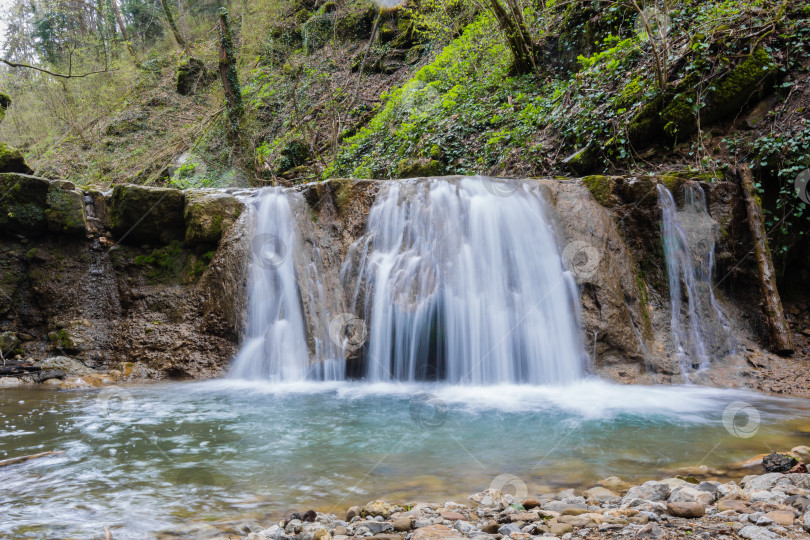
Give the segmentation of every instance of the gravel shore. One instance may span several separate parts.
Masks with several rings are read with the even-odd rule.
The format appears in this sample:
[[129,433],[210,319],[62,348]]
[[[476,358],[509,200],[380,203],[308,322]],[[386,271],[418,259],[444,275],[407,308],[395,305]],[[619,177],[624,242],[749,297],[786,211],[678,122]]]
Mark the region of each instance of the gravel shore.
[[348,540],[353,537],[375,538],[382,540],[452,540],[457,539],[492,540],[529,540],[539,537],[559,537],[565,540],[604,538],[695,538],[764,540],[782,538],[810,538],[810,473],[769,473],[747,476],[740,483],[703,481],[695,484],[692,479],[672,478],[631,486],[614,477],[604,479],[596,486],[580,493],[570,489],[551,495],[515,499],[494,487],[473,495],[465,502],[426,503],[399,505],[379,500],[350,508],[344,517],[307,511],[280,522],[261,525],[256,523],[244,524],[240,533],[249,540]]

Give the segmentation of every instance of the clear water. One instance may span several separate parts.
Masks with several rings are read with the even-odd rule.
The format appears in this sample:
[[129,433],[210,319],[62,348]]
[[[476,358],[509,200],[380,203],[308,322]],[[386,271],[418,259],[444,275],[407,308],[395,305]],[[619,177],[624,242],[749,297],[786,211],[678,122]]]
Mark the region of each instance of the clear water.
[[[0,538],[103,538],[103,525],[109,526],[115,539],[156,538],[162,532],[200,538],[213,531],[230,531],[240,519],[278,519],[290,511],[310,508],[341,513],[349,506],[378,498],[400,501],[461,499],[486,487],[501,474],[513,474],[526,483],[529,495],[551,491],[561,486],[585,486],[611,474],[636,481],[674,474],[675,467],[717,466],[741,477],[746,472],[727,469],[727,465],[767,451],[810,443],[810,402],[775,398],[744,391],[688,387],[619,386],[589,379],[566,387],[497,385],[489,387],[379,383],[251,383],[228,380],[215,382],[164,384],[86,391],[3,390],[0,394],[0,459],[59,449],[66,453],[0,469]],[[745,413],[733,414],[746,405],[756,411],[757,423]]]

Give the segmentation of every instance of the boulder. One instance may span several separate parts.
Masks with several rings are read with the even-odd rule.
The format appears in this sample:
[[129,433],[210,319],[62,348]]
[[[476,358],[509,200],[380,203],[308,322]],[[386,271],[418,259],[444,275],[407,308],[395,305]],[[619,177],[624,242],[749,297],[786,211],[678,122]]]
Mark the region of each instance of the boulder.
[[12,352],[18,347],[20,342],[17,336],[14,332],[8,331],[0,333],[0,352],[5,358],[9,358],[12,356]]
[[91,374],[95,373],[94,370],[88,367],[78,360],[64,356],[53,357],[47,358],[39,363],[39,367],[44,371],[49,370],[58,370],[64,372],[65,375],[71,376]]
[[236,220],[244,209],[244,204],[236,198],[220,191],[210,189],[186,190],[184,215],[185,219],[185,241],[187,245],[208,244],[214,244],[218,243],[223,234]]
[[114,187],[112,196],[110,218],[112,231],[118,241],[134,243],[158,243],[167,244],[176,240],[183,240],[185,236],[184,211],[184,193],[176,189],[119,184]]
[[414,159],[403,159],[398,163],[397,172],[398,178],[436,177],[442,174],[443,168],[441,163],[434,159],[420,158]]
[[743,487],[746,494],[750,494],[755,491],[770,490],[777,486],[782,485],[788,486],[793,484],[790,477],[781,473],[769,473],[763,475],[748,477],[744,479]]
[[185,95],[193,95],[198,87],[207,81],[208,77],[207,71],[204,63],[200,60],[193,57],[184,56],[179,61],[176,70],[176,90],[178,94]]
[[25,162],[23,154],[19,150],[0,142],[0,173],[12,173],[33,174],[33,171]]
[[769,473],[784,473],[790,471],[798,462],[794,457],[790,455],[773,452],[764,457],[762,461],[763,468]]
[[810,447],[804,445],[795,447],[789,452],[799,461],[805,463],[810,463]]

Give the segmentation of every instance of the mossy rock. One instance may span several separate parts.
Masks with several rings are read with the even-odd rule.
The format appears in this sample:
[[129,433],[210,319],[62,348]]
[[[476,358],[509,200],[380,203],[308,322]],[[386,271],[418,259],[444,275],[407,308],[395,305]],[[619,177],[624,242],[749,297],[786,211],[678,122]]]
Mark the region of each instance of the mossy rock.
[[72,183],[64,181],[52,181],[49,186],[47,197],[47,208],[45,212],[48,231],[71,234],[83,234],[85,230],[85,221],[84,198],[81,192],[77,191]]
[[120,184],[114,187],[111,203],[110,215],[111,229],[116,238],[120,241],[134,243],[161,243],[165,244],[183,239],[185,235],[184,211],[185,201],[184,193],[178,189],[152,187]]
[[348,41],[367,39],[370,35],[379,11],[376,4],[364,2],[353,2],[337,13],[334,28],[337,39]]
[[[695,102],[695,86],[700,83],[700,76],[694,73],[681,81],[674,90],[658,96],[645,106],[628,124],[628,133],[631,143],[638,148],[642,148],[657,140],[663,139],[672,142],[683,141],[696,132],[698,123]],[[749,104],[756,104],[772,86],[778,68],[764,49],[758,49],[747,58],[731,70],[726,76],[710,85],[711,89],[705,95],[705,105],[700,112],[701,125],[707,126],[739,112]]]
[[301,31],[304,49],[307,54],[311,54],[322,48],[328,43],[332,36],[334,24],[334,19],[332,14],[319,11],[314,15],[303,25]]
[[403,159],[398,163],[397,172],[398,178],[436,177],[443,174],[443,167],[441,163],[435,159],[420,158],[416,159]]
[[282,174],[296,167],[298,167],[306,163],[310,156],[310,151],[309,147],[305,141],[300,139],[293,139],[287,143],[285,147],[280,151],[280,155],[276,169],[276,174]]
[[184,213],[186,226],[185,233],[185,241],[187,245],[208,244],[217,244],[224,233],[237,219],[243,210],[244,206],[237,198],[216,190],[194,189],[185,191],[185,209]]
[[0,143],[0,173],[13,173],[32,174],[33,170],[26,164],[23,154],[17,149],[11,147],[3,143]]
[[5,117],[6,111],[11,104],[11,99],[8,95],[4,93],[0,93],[0,124]]
[[185,95],[193,95],[199,86],[207,82],[208,78],[207,70],[204,63],[200,60],[194,57],[190,57],[183,55],[179,61],[176,70],[176,90],[178,94]]
[[10,357],[11,353],[18,347],[20,342],[17,336],[14,332],[8,331],[0,333],[0,352],[2,352],[3,356],[7,358]]
[[563,159],[562,163],[573,173],[579,175],[585,175],[593,173],[597,166],[598,151],[592,146],[588,146]]
[[613,191],[617,180],[613,177],[598,175],[593,175],[582,178],[582,182],[588,189],[597,201],[602,205],[607,207],[611,206],[614,201]]
[[145,122],[148,117],[148,113],[141,111],[128,111],[114,118],[108,125],[105,130],[105,134],[109,136],[122,136],[142,130],[147,126]]
[[3,196],[0,200],[0,228],[9,231],[26,235],[43,233],[46,229],[45,211],[47,207],[47,196],[49,188],[49,182],[44,179],[22,174],[1,173],[0,178],[0,192]]

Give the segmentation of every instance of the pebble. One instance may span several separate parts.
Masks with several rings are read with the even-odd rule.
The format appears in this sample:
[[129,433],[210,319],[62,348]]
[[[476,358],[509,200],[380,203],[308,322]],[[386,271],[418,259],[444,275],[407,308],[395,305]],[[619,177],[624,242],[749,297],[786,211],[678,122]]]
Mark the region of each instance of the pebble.
[[697,518],[705,515],[705,507],[703,504],[696,502],[672,502],[667,504],[667,509],[668,513],[676,517],[689,518]]

